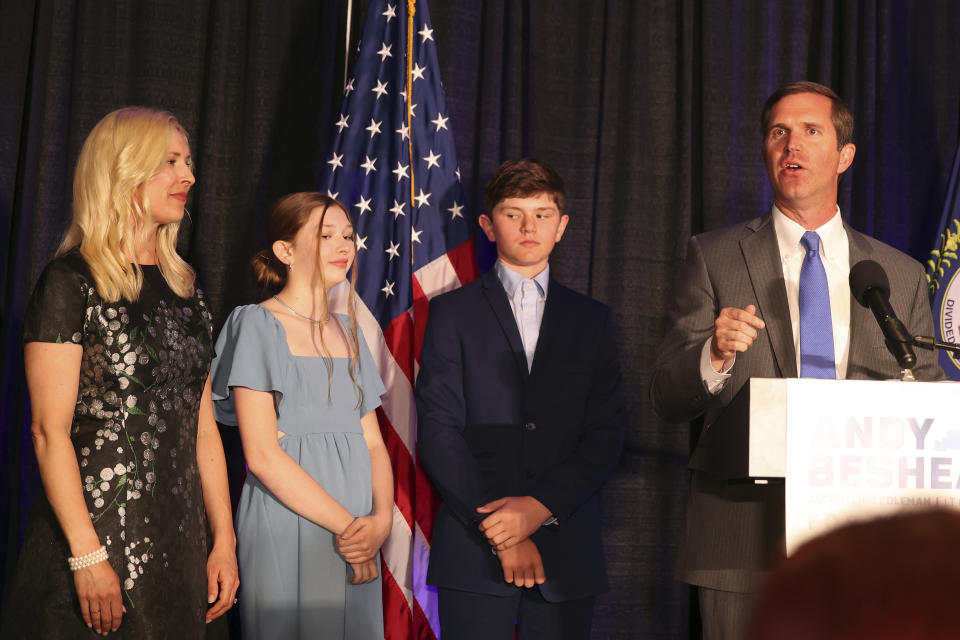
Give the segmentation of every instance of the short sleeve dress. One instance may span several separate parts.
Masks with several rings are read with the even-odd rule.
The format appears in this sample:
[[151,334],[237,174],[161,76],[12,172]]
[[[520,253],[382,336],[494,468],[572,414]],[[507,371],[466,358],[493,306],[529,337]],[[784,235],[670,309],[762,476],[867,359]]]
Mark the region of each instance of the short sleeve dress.
[[[85,501],[101,543],[107,546],[109,561],[119,576],[126,613],[118,630],[109,637],[137,639],[197,639],[205,636],[207,528],[196,455],[198,410],[212,355],[211,321],[200,292],[185,300],[171,291],[157,266],[142,265],[143,285],[139,300],[110,303],[100,298],[87,264],[76,250],[53,260],[42,274],[29,301],[24,320],[23,342],[78,343],[83,349],[77,400],[71,430]],[[3,638],[58,639],[94,637],[81,618],[72,576],[67,564],[70,548],[45,496],[40,497],[31,517],[0,633]]]
[[[278,441],[283,450],[354,516],[368,515],[372,508],[371,462],[359,419],[379,406],[385,389],[362,334],[359,338],[358,368],[354,376],[363,392],[359,393],[350,375],[350,358],[332,358],[332,377],[323,358],[295,356],[289,350],[285,330],[271,312],[258,304],[236,307],[227,320],[217,340],[213,370],[213,395],[218,421],[237,426],[232,389],[237,386],[274,393],[278,429],[286,434]],[[254,475],[248,472],[237,509],[236,524],[242,590],[239,603],[244,638],[311,638],[365,640],[384,638],[380,579],[358,586],[347,582],[352,572],[336,550],[334,534],[282,505]],[[345,327],[347,319],[338,315],[338,320]]]

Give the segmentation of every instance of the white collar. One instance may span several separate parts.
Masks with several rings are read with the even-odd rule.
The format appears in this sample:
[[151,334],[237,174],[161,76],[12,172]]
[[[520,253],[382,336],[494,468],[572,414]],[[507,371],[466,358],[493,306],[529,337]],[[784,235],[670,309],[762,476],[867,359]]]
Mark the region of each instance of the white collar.
[[[803,235],[808,230],[792,219],[788,217],[774,205],[772,209],[772,218],[782,259],[786,259],[797,252],[805,253],[800,241]],[[834,259],[843,254],[848,247],[847,239],[839,206],[837,206],[834,216],[815,230],[821,241],[821,253],[825,258]]]

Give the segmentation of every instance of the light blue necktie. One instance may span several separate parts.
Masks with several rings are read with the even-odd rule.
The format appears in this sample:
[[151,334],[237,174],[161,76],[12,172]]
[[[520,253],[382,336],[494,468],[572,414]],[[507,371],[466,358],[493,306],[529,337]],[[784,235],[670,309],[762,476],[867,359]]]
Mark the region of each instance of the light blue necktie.
[[820,238],[816,232],[808,231],[802,235],[801,244],[807,249],[801,268],[799,282],[799,297],[801,377],[808,378],[836,378],[835,359],[829,292],[825,270],[819,255]]

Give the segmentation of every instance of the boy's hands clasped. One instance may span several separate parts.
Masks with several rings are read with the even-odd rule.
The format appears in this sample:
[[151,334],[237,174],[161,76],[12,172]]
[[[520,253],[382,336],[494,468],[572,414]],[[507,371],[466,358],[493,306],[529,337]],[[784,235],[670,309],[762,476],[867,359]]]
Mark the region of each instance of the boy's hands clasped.
[[550,511],[538,500],[530,496],[508,496],[490,502],[477,508],[478,513],[490,513],[478,526],[496,552],[501,563],[505,581],[520,587],[530,588],[545,581],[545,573],[539,552],[534,542],[528,538],[551,516]]
[[527,538],[543,524],[551,515],[549,510],[535,498],[527,495],[517,497],[504,497],[486,504],[478,508],[478,512],[491,514],[480,523],[479,528],[485,535],[490,543],[499,552],[517,544]]

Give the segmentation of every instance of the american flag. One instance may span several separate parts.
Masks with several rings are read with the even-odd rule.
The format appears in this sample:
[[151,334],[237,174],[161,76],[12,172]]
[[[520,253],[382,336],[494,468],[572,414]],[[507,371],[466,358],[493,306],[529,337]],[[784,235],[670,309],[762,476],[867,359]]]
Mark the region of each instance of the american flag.
[[[433,33],[425,0],[414,2],[410,12],[405,0],[371,1],[351,77],[347,81],[333,145],[321,184],[351,211],[358,243],[357,318],[388,390],[377,416],[391,458],[395,483],[395,504],[392,530],[382,552],[385,634],[388,639],[430,639],[439,637],[435,590],[425,585],[433,520],[439,500],[416,459],[416,417],[413,390],[430,298],[477,278],[476,259],[462,193],[452,133],[444,100]],[[343,288],[334,306],[346,304]]]

